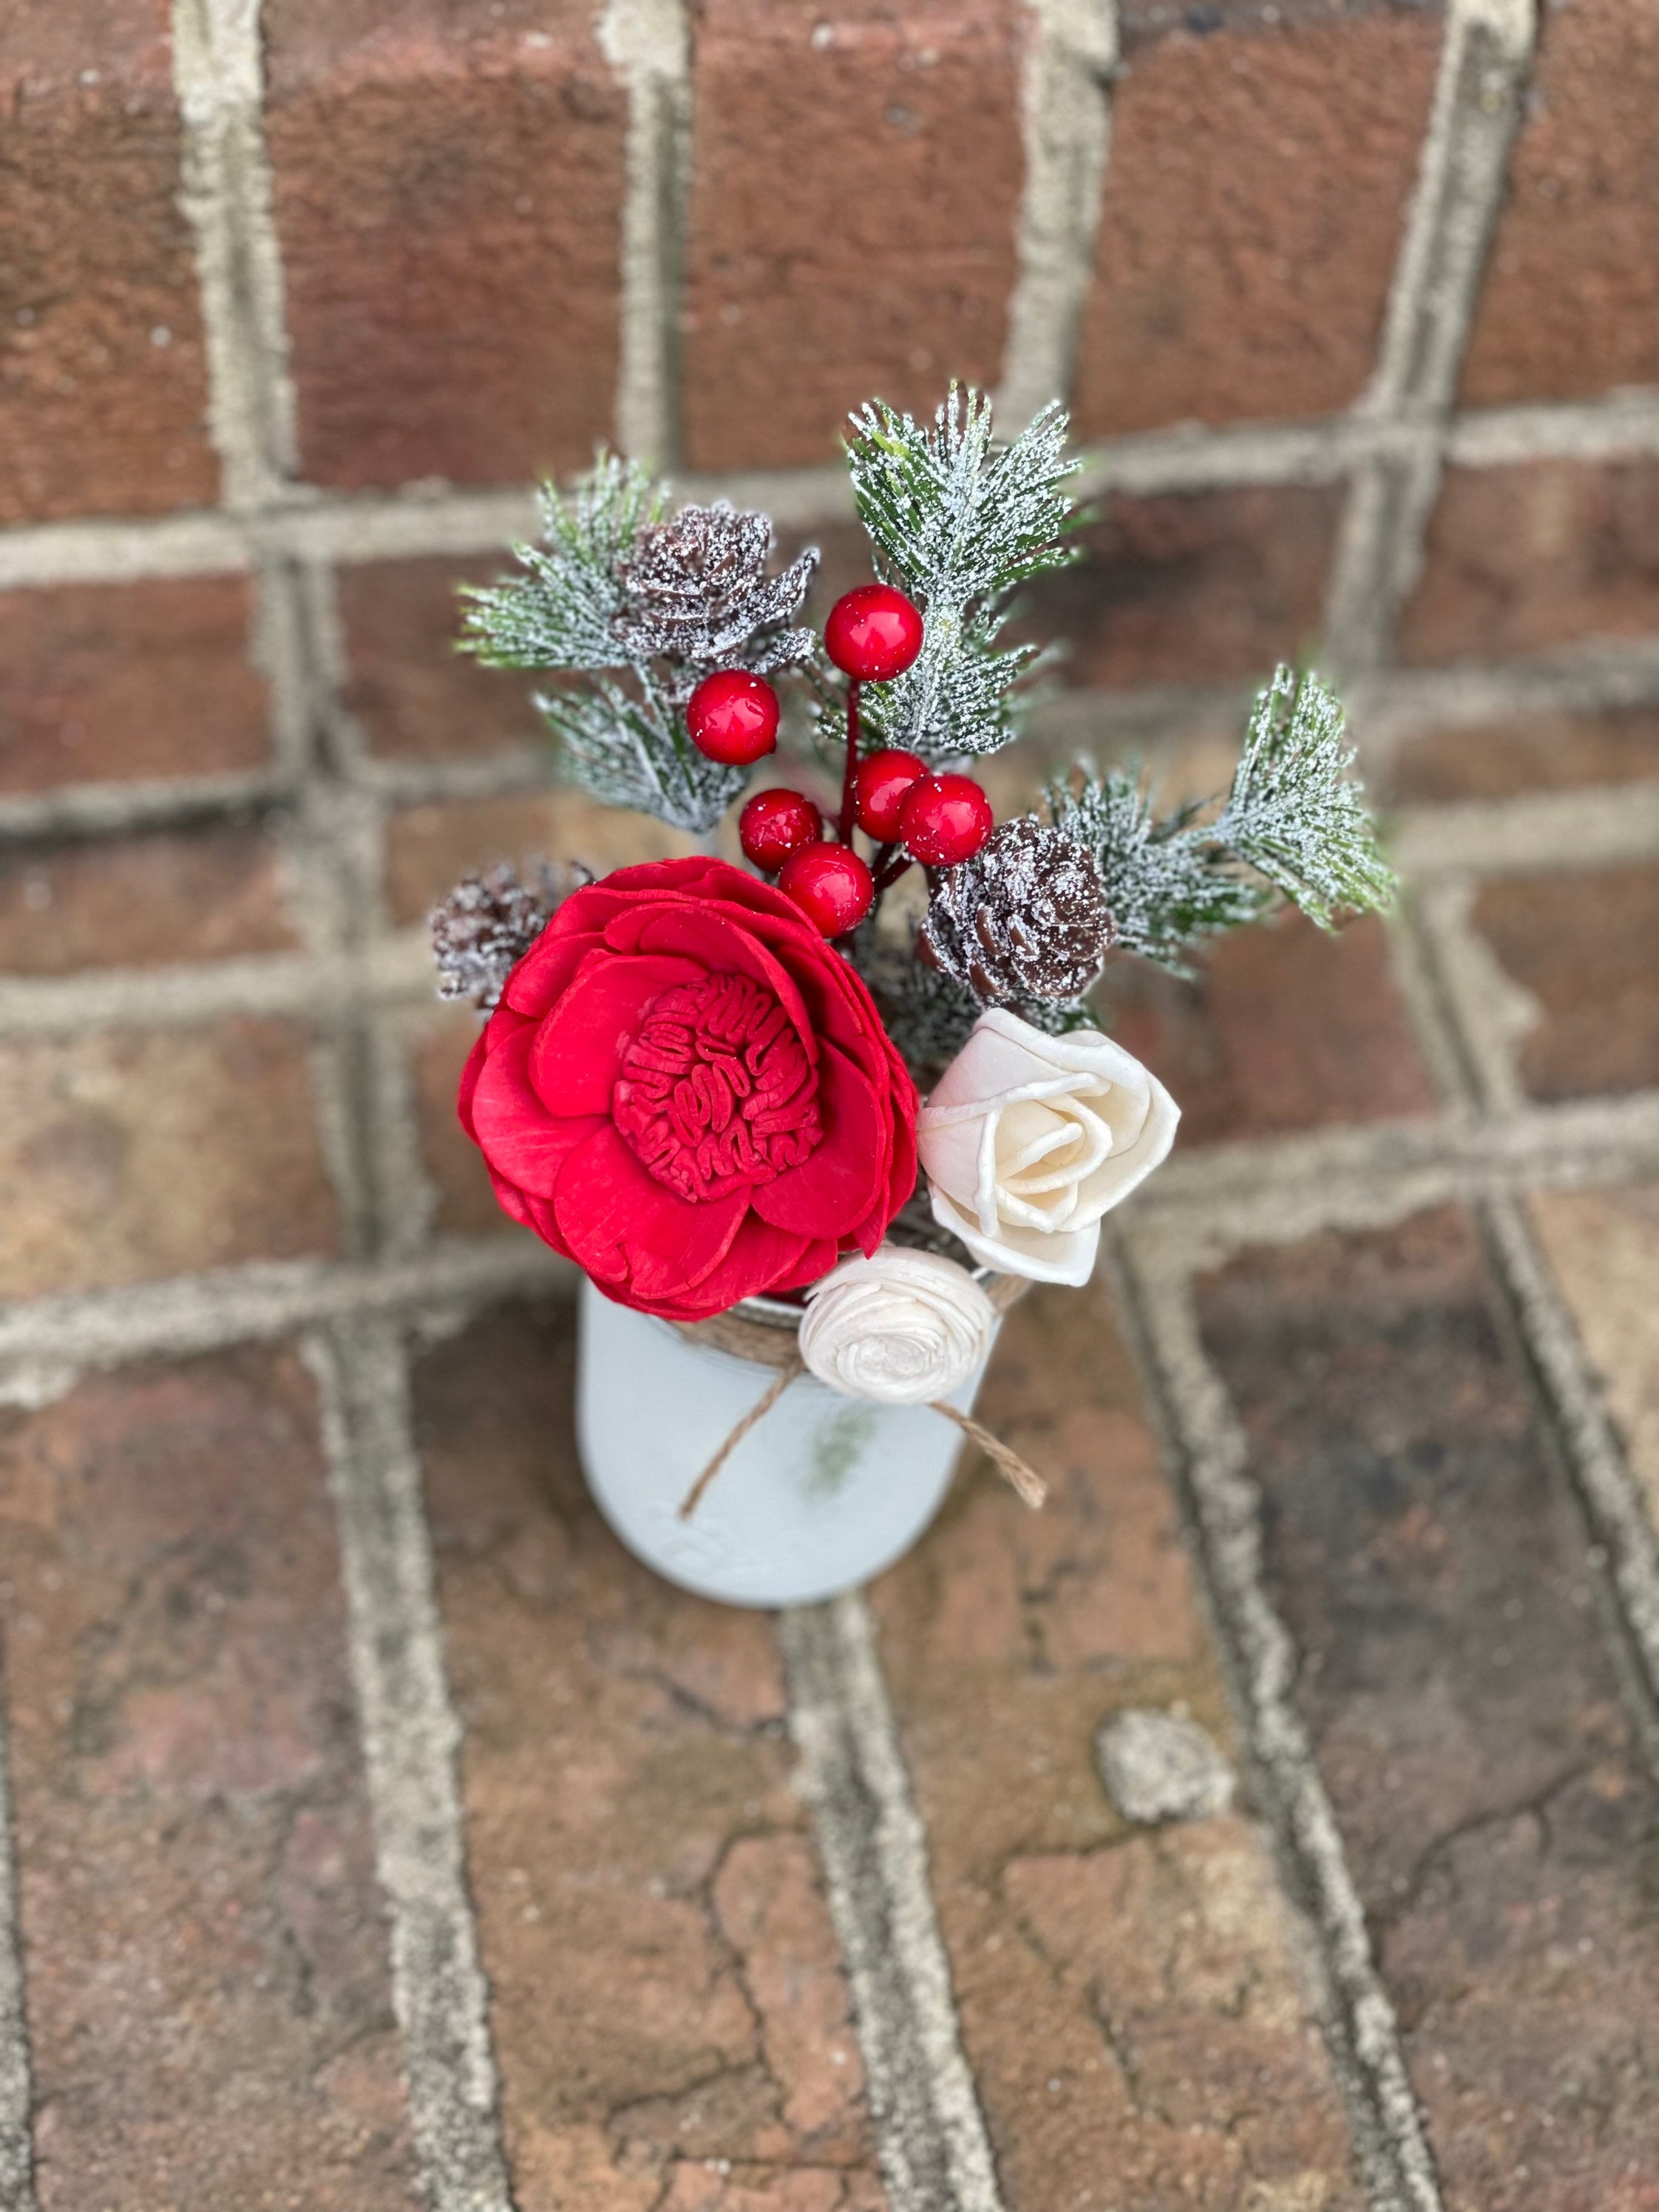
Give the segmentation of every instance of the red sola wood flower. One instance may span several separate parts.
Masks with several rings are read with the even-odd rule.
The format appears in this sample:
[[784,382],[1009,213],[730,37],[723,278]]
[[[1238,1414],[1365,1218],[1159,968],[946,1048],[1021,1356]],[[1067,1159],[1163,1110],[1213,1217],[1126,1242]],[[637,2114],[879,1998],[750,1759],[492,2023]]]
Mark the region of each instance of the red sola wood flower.
[[458,1105],[463,1124],[481,1148],[503,1208],[583,1268],[618,1303],[678,1320],[704,1318],[751,1294],[799,1289],[824,1275],[843,1251],[873,1252],[915,1184],[915,1090],[860,978],[788,898],[726,863],[698,856],[623,869],[571,895],[513,972],[464,1072]]

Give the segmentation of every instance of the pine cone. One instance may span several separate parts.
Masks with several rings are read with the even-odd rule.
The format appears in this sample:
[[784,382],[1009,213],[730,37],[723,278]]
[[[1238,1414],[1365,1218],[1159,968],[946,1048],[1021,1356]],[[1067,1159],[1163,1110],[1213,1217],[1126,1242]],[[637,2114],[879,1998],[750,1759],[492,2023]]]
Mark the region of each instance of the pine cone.
[[816,642],[812,632],[795,629],[763,639],[757,635],[790,620],[803,602],[819,555],[808,548],[777,577],[765,573],[772,548],[772,524],[764,513],[738,512],[721,500],[708,507],[689,505],[671,520],[646,529],[617,570],[626,603],[615,620],[619,637],[630,659],[684,664],[670,681],[677,696],[689,696],[701,671],[738,665],[762,673],[810,658]]
[[1058,828],[1026,815],[1004,823],[972,860],[936,875],[930,905],[917,937],[917,957],[970,990],[983,1006],[1028,1000],[1064,1001],[1078,998],[1096,978],[1115,933],[1098,863],[1091,852]]
[[564,896],[593,878],[579,862],[561,872],[544,860],[530,864],[523,882],[513,864],[504,861],[465,877],[430,915],[429,922],[439,977],[439,996],[446,1000],[471,1000],[485,1010],[494,1006],[514,966],[540,934]]

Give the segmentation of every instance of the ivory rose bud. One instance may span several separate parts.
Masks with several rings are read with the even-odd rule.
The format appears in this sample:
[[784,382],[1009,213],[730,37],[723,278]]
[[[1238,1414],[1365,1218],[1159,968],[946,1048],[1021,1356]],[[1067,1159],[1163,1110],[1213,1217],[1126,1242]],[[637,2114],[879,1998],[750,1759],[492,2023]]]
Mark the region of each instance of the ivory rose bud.
[[884,1243],[871,1257],[850,1257],[807,1291],[807,1310],[799,1329],[799,1351],[810,1373],[843,1394],[892,1403],[927,1403],[948,1395],[970,1377],[988,1356],[996,1333],[997,1314],[984,1290],[960,1264],[942,1256]]
[[1097,1255],[1100,1220],[1164,1160],[1173,1141],[1180,1112],[1160,1082],[1119,1044],[1093,1030],[1052,1037],[1000,1007],[984,1013],[918,1116],[919,1152],[929,1182],[933,1213],[985,1267],[1031,1279],[1076,1285],[1087,1282]]

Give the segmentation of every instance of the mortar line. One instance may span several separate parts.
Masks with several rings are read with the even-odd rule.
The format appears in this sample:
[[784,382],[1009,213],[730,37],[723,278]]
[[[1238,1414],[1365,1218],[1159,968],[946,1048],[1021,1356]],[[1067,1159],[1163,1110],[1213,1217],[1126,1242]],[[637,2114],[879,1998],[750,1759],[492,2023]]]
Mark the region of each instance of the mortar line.
[[1420,425],[1422,441],[1396,458],[1379,453],[1358,464],[1352,480],[1328,588],[1326,629],[1334,664],[1344,670],[1376,665],[1392,651],[1398,616],[1420,569],[1425,537],[1438,491],[1455,392],[1489,242],[1502,204],[1509,155],[1529,68],[1534,35],[1533,0],[1450,0],[1433,106],[1421,153],[1419,176],[1394,274],[1376,374],[1358,412],[1376,420]]
[[529,1235],[444,1239],[405,1259],[270,1261],[98,1291],[16,1301],[0,1309],[0,1402],[46,1403],[78,1376],[157,1356],[189,1357],[242,1343],[268,1341],[357,1316],[467,1316],[519,1294],[568,1289],[574,1280],[572,1267]]
[[183,125],[185,209],[193,227],[208,361],[210,430],[221,462],[223,506],[240,513],[259,508],[293,475],[296,464],[294,393],[287,371],[282,272],[263,123],[264,79],[259,0],[173,0],[171,28],[174,81]]
[[462,1730],[448,1691],[421,1473],[412,1439],[407,1352],[398,1322],[380,1316],[338,1320],[306,1341],[306,1355],[319,1385],[347,1597],[350,1660],[359,1715],[380,1885],[389,1906],[392,1997],[402,2034],[407,2104],[428,2199],[435,2212],[507,2212],[512,2201],[498,2118],[496,2075],[488,2025],[488,1994],[466,1881],[464,1823],[458,1772]]
[[1016,274],[1007,308],[1008,323],[996,410],[1005,433],[1025,426],[1048,402],[1069,398],[1081,319],[1090,285],[1110,133],[1109,86],[1119,47],[1115,0],[1026,0],[1029,12],[1020,86],[1021,131],[1024,171],[1016,225]]
[[[1373,672],[1350,688],[1351,722],[1365,756],[1386,758],[1407,738],[1428,729],[1448,731],[1527,714],[1651,708],[1659,705],[1658,636],[1612,647],[1603,644],[1539,662]],[[123,784],[90,783],[0,798],[0,844],[44,842],[191,826],[295,805],[301,797],[301,777],[288,768],[248,774]],[[1027,742],[1050,753],[1162,744],[1222,716],[1241,724],[1255,687],[1243,680],[1235,684],[1141,685],[1127,690],[1080,689],[1045,700],[1032,717]],[[493,754],[425,760],[374,757],[356,745],[343,781],[330,788],[341,804],[357,793],[377,803],[365,820],[380,821],[391,806],[507,796],[556,787],[550,755],[533,745],[509,745]],[[1587,787],[1577,793],[1518,794],[1508,801],[1468,802],[1471,825],[1510,808],[1515,825],[1553,808],[1581,810],[1580,831],[1595,817],[1593,841],[1609,850],[1645,851],[1649,786],[1636,785],[1630,823],[1618,827],[1616,787]],[[1433,866],[1451,860],[1434,823],[1450,821],[1460,801],[1409,809],[1410,830],[1437,840]]]
[[[15,525],[0,530],[0,590],[248,572],[262,553],[354,563],[421,556],[494,556],[536,530],[534,488],[442,488],[423,482],[387,493],[343,494],[302,483],[278,484],[263,504],[245,511],[198,510],[153,517],[93,518]],[[1249,486],[1340,483],[1364,460],[1406,456],[1440,442],[1459,465],[1475,468],[1553,458],[1602,459],[1659,453],[1659,392],[1637,391],[1597,399],[1469,411],[1441,426],[1360,416],[1131,433],[1083,447],[1081,486],[1091,493],[1110,486],[1124,495],[1152,497]],[[807,529],[851,519],[853,507],[845,469],[830,466],[675,477],[684,497],[763,507],[784,529]]]
[[915,1803],[865,1601],[852,1595],[781,1614],[778,1631],[788,1672],[790,1730],[799,1756],[798,1786],[811,1808],[834,1924],[847,1966],[883,2172],[892,2212],[1002,2212],[1002,2201],[983,2118],[962,2044],[948,1962],[929,1884],[926,1838]]
[[673,468],[679,453],[678,325],[691,109],[690,26],[684,0],[606,0],[598,27],[602,50],[626,85],[629,106],[625,194],[622,216],[619,358],[615,418],[617,441],[623,451],[658,471]]
[[1109,1246],[1109,1265],[1133,1352],[1141,1369],[1195,1545],[1198,1565],[1262,1807],[1294,1892],[1301,1898],[1316,1933],[1316,1955],[1324,1980],[1328,2038],[1348,2106],[1355,2149],[1372,2212],[1442,2212],[1433,2158],[1405,2060],[1395,2008],[1375,1967],[1362,1904],[1350,1872],[1339,1827],[1292,1694],[1298,1659],[1290,1634],[1268,1596],[1263,1570],[1259,1491],[1248,1475],[1246,1441],[1228,1395],[1203,1349],[1188,1278],[1120,1232]]
[[[17,1881],[17,1857],[9,1775],[9,1732],[3,1698],[0,1696],[0,2212],[37,2212],[32,2137],[32,2058],[27,2031]],[[3,1687],[3,1668],[0,1667],[0,1687]]]

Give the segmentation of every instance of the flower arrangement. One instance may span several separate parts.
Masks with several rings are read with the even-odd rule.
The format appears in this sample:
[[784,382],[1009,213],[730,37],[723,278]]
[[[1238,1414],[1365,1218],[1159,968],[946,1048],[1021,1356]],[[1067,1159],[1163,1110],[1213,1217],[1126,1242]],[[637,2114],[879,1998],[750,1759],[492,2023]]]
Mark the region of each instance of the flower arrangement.
[[[622,1304],[690,1328],[761,1297],[799,1308],[796,1361],[834,1390],[880,1403],[939,1402],[982,1366],[997,1321],[997,1285],[1088,1280],[1104,1217],[1161,1164],[1175,1139],[1179,1109],[1158,1079],[1097,1027],[1088,997],[1108,958],[1140,958],[1185,973],[1203,942],[1291,902],[1322,927],[1387,902],[1393,886],[1352,771],[1340,703],[1316,677],[1280,668],[1255,700],[1230,789],[1212,805],[1160,813],[1139,772],[1081,764],[1048,787],[1039,807],[999,823],[972,764],[1015,738],[1043,655],[1008,634],[1020,588],[1078,553],[1064,412],[1050,407],[1010,443],[994,439],[989,401],[954,389],[928,426],[875,402],[853,417],[847,458],[873,577],[836,602],[821,636],[797,622],[818,558],[811,550],[775,570],[771,521],[721,503],[679,507],[635,465],[605,455],[569,497],[544,491],[542,544],[517,548],[518,575],[470,594],[464,646],[489,664],[551,674],[538,701],[568,777],[607,804],[641,810],[706,841],[736,804],[743,865],[702,852],[610,873],[496,866],[463,882],[432,918],[442,991],[486,1010],[459,1103],[503,1206]],[[787,781],[744,790],[781,741],[819,764],[819,798]]]

